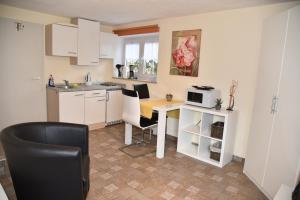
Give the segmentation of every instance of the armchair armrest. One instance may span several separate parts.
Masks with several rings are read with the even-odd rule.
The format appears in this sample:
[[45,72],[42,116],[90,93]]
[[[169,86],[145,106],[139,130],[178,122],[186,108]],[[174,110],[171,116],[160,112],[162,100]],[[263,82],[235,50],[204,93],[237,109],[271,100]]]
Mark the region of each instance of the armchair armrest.
[[83,155],[88,155],[89,151],[88,146],[88,126],[79,124],[65,123],[47,122],[45,126],[45,130],[46,140],[48,144],[60,145],[67,146],[80,147]]

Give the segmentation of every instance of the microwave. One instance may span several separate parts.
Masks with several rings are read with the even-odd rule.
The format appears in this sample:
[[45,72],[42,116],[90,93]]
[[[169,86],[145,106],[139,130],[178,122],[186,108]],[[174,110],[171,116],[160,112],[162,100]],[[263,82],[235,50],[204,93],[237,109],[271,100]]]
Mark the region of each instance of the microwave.
[[192,87],[187,90],[186,101],[185,103],[188,104],[203,107],[207,108],[211,108],[215,107],[217,98],[220,98],[220,91],[212,88],[210,87]]

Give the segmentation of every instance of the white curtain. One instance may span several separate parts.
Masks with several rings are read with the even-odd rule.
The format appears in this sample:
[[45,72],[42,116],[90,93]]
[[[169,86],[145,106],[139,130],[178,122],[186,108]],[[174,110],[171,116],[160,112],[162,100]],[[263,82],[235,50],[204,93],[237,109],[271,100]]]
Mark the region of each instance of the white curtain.
[[125,60],[135,60],[139,59],[139,44],[137,43],[133,43],[129,44],[126,44],[125,51]]
[[152,60],[152,59],[156,61],[158,60],[158,43],[156,42],[150,42],[152,43],[146,42],[144,45],[144,60]]

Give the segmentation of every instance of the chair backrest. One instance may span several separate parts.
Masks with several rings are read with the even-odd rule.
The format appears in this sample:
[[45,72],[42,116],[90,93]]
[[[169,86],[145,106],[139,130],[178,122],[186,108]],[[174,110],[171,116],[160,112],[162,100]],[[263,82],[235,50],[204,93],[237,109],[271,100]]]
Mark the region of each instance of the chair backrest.
[[122,117],[123,121],[124,121],[138,127],[140,126],[140,105],[139,96],[137,92],[132,90],[122,89],[123,99],[123,110]]
[[133,87],[136,92],[137,90],[140,99],[150,98],[148,86],[147,84],[137,84],[135,85],[134,83]]

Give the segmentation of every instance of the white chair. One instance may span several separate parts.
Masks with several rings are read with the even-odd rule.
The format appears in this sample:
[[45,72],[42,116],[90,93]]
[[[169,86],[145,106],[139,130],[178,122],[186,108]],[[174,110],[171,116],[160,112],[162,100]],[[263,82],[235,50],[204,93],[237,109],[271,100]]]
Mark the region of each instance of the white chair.
[[142,140],[138,141],[141,143],[145,143],[144,136],[144,131],[149,128],[149,140],[151,141],[152,128],[156,126],[157,126],[157,119],[155,118],[149,119],[141,116],[140,113],[140,102],[138,94],[138,92],[132,90],[122,89],[123,99],[123,109],[122,118],[125,123],[128,123],[141,129],[142,129]]

